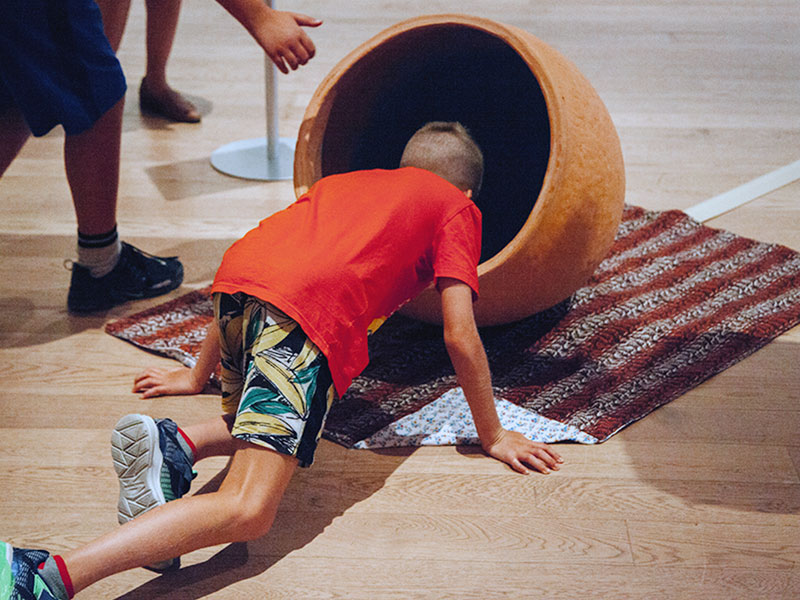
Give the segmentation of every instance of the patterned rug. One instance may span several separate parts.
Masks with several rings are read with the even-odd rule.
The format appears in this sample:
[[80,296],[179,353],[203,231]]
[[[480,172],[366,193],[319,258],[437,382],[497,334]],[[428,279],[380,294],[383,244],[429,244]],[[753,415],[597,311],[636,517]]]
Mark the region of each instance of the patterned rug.
[[[481,333],[490,361],[498,411],[504,425],[538,440],[598,443],[742,359],[800,322],[800,254],[785,247],[756,241],[698,224],[680,211],[655,212],[627,206],[614,246],[589,283],[563,304],[511,325],[483,329]],[[439,328],[394,315],[370,339],[370,365],[332,409],[323,435],[348,447],[368,448],[404,445],[477,443],[477,435],[445,350]],[[192,366],[212,313],[208,289],[202,289],[106,326],[108,333]]]

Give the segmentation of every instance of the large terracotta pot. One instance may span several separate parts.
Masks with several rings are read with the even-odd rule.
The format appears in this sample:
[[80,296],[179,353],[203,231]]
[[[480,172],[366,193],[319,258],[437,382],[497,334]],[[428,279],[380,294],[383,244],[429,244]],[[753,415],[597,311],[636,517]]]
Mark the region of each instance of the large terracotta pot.
[[[306,110],[297,141],[294,169],[295,190],[299,196],[322,176],[360,168],[396,168],[406,141],[418,127],[431,120],[458,120],[468,127],[483,150],[486,162],[484,185],[477,203],[483,214],[483,253],[479,267],[480,297],[474,308],[479,325],[510,323],[561,302],[587,281],[612,244],[622,213],[625,187],[623,161],[617,133],[602,100],[578,69],[558,52],[526,31],[481,18],[461,15],[423,16],[399,23],[359,46],[339,63],[320,84]],[[441,320],[438,294],[431,288],[403,309],[407,315],[434,323]]]

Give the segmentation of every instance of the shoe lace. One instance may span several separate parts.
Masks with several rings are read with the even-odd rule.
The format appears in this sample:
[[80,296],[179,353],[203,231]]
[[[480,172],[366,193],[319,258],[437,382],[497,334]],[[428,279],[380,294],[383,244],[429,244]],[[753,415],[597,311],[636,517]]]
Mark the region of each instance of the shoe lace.
[[129,250],[128,259],[125,264],[125,267],[128,274],[137,280],[143,282],[147,280],[146,258],[145,253],[139,250],[138,248],[128,245]]
[[122,242],[124,247],[128,248],[128,259],[126,262],[126,267],[131,273],[135,277],[141,281],[146,281],[150,278],[147,267],[150,261],[156,260],[161,261],[176,259],[178,257],[161,257],[151,254],[125,242]]
[[129,247],[134,251],[144,258],[162,260],[166,260],[177,259],[178,256],[163,257],[154,255],[125,242],[121,242],[125,245]]

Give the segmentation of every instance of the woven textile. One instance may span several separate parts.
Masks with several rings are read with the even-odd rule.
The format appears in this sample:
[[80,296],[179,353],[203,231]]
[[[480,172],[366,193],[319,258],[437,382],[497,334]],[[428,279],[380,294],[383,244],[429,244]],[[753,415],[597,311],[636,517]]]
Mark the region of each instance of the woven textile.
[[[481,331],[490,361],[496,397],[601,441],[752,353],[800,321],[800,255],[785,247],[756,241],[701,225],[678,211],[655,212],[627,206],[614,246],[589,283],[565,303],[519,322]],[[402,418],[413,414],[457,386],[443,343],[440,329],[396,315],[370,338],[370,365],[332,409],[324,436],[349,447],[383,431]],[[207,290],[201,290],[107,326],[109,333],[192,365],[212,312]]]
[[188,367],[193,367],[199,355],[201,343],[206,336],[207,327],[213,321],[213,304],[210,294],[210,288],[203,288],[122,319],[107,324],[105,330],[110,334],[128,341],[142,348],[177,360]]

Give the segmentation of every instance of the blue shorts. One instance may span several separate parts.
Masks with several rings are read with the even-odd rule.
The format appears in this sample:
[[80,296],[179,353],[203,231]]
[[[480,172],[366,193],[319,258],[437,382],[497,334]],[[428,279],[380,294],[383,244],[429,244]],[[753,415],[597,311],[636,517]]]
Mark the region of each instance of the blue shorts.
[[94,0],[5,0],[0,16],[0,113],[15,107],[21,111],[34,136],[42,136],[61,123],[68,134],[78,134],[88,129],[124,96],[127,87],[121,67],[104,34],[101,13]]
[[231,295],[217,292],[214,296],[215,315],[219,326],[221,362],[222,406],[225,413],[236,415],[231,434],[235,437],[297,458],[301,467],[310,466],[329,411],[335,396],[332,377],[325,357],[319,349],[306,335],[298,324],[271,304],[242,293]]

